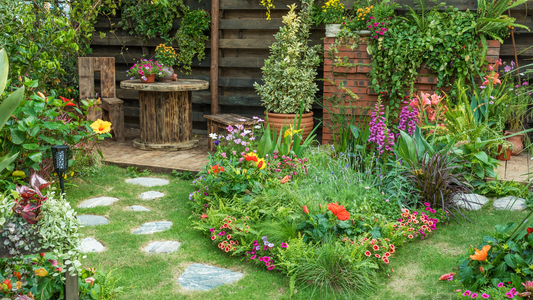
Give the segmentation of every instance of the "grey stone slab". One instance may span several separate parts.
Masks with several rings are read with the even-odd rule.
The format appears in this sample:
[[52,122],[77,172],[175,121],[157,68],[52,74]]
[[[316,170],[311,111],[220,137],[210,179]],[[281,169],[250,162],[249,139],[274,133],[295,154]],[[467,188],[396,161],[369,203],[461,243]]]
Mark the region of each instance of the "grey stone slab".
[[152,200],[158,198],[166,196],[164,195],[166,194],[156,191],[148,191],[141,194],[140,197],[143,200]]
[[139,178],[127,179],[126,182],[132,184],[136,184],[147,187],[159,186],[163,185],[167,185],[169,184],[169,180],[159,178],[143,177],[137,177]]
[[99,197],[97,198],[93,198],[86,200],[80,204],[79,203],[78,207],[83,208],[90,208],[100,206],[108,206],[119,200],[118,198],[110,197]]
[[129,210],[138,211],[149,211],[151,210],[143,206],[137,205],[133,205],[127,208],[131,209]]
[[80,251],[83,253],[97,252],[101,252],[105,250],[105,248],[100,242],[95,239],[91,237],[88,237],[81,240],[81,247]]
[[493,209],[496,210],[500,210],[521,211],[526,210],[527,208],[526,200],[522,198],[519,198],[515,196],[509,196],[501,198],[500,198],[493,202]]
[[77,218],[80,222],[82,225],[87,226],[104,225],[109,224],[109,220],[106,218],[102,216],[94,215],[78,215]]
[[156,241],[158,242],[153,242],[146,246],[143,250],[144,251],[150,253],[170,253],[175,252],[180,248],[181,244],[180,242],[174,241]]
[[238,272],[234,272],[229,270],[211,266],[196,263],[191,265],[190,265],[178,279],[178,281],[182,287],[191,290],[202,290],[206,291],[221,285],[224,284],[230,284],[242,278],[244,274]]
[[460,207],[464,209],[473,210],[478,210],[482,208],[489,200],[488,198],[482,195],[476,194],[465,194],[461,196],[459,195],[455,195],[452,199],[452,201],[456,203],[458,207]]
[[143,224],[140,228],[137,229],[132,233],[137,234],[152,234],[152,233],[164,231],[168,229],[172,226],[172,222],[168,221],[161,221],[157,222],[148,222]]

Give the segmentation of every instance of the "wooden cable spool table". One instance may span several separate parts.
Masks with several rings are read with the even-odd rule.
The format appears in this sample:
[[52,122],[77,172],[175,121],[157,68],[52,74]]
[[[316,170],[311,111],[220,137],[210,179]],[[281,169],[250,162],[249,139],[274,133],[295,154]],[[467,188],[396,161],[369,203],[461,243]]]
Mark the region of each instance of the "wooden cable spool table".
[[140,80],[127,80],[121,82],[121,88],[139,90],[140,114],[140,125],[141,137],[133,141],[133,146],[138,149],[147,150],[182,150],[194,148],[198,146],[198,140],[193,138],[192,131],[192,91],[203,90],[209,88],[209,83],[203,80],[189,79],[180,79],[167,83],[141,83]]

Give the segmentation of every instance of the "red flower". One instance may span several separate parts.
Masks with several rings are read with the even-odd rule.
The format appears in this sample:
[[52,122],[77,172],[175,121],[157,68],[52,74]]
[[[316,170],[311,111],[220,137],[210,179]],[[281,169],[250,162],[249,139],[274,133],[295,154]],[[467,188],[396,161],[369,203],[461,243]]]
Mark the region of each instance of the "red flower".
[[231,238],[231,234],[228,234],[227,237],[228,240],[232,239]]
[[20,272],[15,272],[13,273],[14,277],[18,278],[16,279],[20,281],[20,280],[22,276]]
[[8,290],[11,290],[12,288],[11,281],[10,279],[6,279],[3,281],[3,285],[4,284],[6,285]]
[[214,234],[211,238],[211,240],[215,240],[216,238],[216,236]]
[[224,170],[225,172],[224,167],[220,167],[217,163],[216,165],[212,167],[213,172],[216,173],[224,172]]
[[40,257],[44,257],[45,255],[45,253],[39,253]]
[[66,103],[65,106],[78,106],[70,101]]
[[370,251],[366,251],[365,254],[366,256],[370,257],[371,256],[371,252]]
[[256,154],[255,156],[255,153],[251,152],[254,154],[250,154],[250,153],[245,155],[244,157],[247,162],[251,161],[256,162],[258,162],[258,158]]
[[533,228],[528,227],[527,229],[526,229],[528,233],[526,235],[527,238],[532,232],[533,234]]
[[209,217],[205,214],[204,213],[201,217],[202,220],[207,218]]
[[304,205],[303,207],[302,207],[305,214],[309,214],[309,212],[308,207]]

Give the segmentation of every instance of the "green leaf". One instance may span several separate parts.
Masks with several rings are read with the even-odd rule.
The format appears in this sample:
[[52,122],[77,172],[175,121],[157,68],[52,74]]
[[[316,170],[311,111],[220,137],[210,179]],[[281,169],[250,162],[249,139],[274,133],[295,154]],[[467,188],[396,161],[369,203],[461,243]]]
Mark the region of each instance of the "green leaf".
[[42,277],[39,281],[37,288],[37,295],[35,295],[36,299],[41,300],[46,300],[51,298],[53,294],[53,290],[52,281],[47,277]]
[[7,156],[9,155],[3,156],[5,157],[0,157],[0,173],[10,164],[16,159],[19,153],[17,151],[17,153],[9,157]]
[[0,52],[0,94],[4,91],[7,81],[9,70],[9,60],[6,52],[5,49],[1,49]]
[[14,144],[19,145],[23,143],[26,139],[26,133],[16,128],[11,128],[10,130],[11,140]]
[[28,157],[33,161],[37,163],[40,163],[42,160],[42,152],[35,152],[28,155]]
[[[24,97],[24,87],[22,87],[17,90],[9,95],[0,105],[0,130],[2,129],[7,121],[11,115],[15,110],[23,99]],[[0,93],[4,92],[0,89]]]
[[512,268],[516,268],[517,267],[515,261],[513,260],[513,256],[510,254],[508,254],[504,256],[504,259],[507,265]]

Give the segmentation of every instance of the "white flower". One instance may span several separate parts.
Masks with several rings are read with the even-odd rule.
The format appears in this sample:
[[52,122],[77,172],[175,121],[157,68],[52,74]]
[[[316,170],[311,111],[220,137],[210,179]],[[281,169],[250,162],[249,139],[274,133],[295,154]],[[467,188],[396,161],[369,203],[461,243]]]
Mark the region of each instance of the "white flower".
[[245,130],[242,132],[246,135],[252,132],[249,130]]
[[254,128],[259,129],[262,127],[260,125],[256,125],[255,127],[254,125]]
[[209,137],[212,139],[217,139],[217,134],[216,133],[212,133],[208,135],[210,136]]

